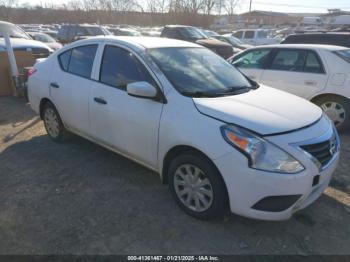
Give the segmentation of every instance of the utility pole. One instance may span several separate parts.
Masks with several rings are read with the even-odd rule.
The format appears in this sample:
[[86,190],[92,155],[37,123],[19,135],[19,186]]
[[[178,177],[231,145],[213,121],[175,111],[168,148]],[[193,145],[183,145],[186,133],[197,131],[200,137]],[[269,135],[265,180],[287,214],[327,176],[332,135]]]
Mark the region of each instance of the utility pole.
[[253,11],[251,10],[252,6],[252,0],[250,0],[249,11],[249,12]]

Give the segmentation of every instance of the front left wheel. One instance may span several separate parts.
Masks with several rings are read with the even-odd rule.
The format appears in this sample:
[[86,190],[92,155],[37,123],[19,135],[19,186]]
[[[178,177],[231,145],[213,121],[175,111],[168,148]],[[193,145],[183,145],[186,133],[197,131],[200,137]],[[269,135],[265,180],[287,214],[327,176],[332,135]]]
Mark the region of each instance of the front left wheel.
[[169,168],[168,179],[170,190],[177,203],[185,212],[194,217],[201,219],[213,219],[223,217],[227,210],[227,193],[225,184],[220,174],[214,165],[205,157],[195,152],[188,152],[177,157],[172,161]]

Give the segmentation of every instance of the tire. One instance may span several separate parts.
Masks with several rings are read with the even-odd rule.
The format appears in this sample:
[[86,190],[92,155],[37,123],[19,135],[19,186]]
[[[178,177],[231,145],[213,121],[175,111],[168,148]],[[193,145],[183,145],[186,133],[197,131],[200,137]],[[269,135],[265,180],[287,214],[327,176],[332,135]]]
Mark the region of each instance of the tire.
[[335,125],[339,132],[344,132],[350,130],[350,100],[347,99],[339,96],[335,96],[332,95],[328,96],[324,96],[320,98],[315,100],[314,103],[321,107],[324,112],[334,121]]
[[[221,175],[214,165],[205,157],[195,152],[186,152],[172,160],[168,170],[168,178],[170,190],[178,205],[188,214],[196,218],[205,220],[222,218],[227,211],[228,204],[228,200],[226,187]],[[187,200],[192,197],[191,201]],[[192,187],[188,185],[192,183]]]
[[69,133],[65,128],[61,119],[58,112],[55,107],[51,102],[47,102],[43,105],[42,114],[42,118],[44,122],[44,125],[47,133],[52,140],[56,142],[64,142],[67,138],[69,134]]

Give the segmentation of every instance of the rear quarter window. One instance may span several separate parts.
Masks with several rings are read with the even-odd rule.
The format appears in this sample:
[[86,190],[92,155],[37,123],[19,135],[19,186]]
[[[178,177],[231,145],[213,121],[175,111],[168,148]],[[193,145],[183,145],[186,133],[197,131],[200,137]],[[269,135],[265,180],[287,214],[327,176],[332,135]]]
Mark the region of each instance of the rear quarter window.
[[239,31],[237,32],[236,32],[232,35],[235,36],[236,38],[240,38],[241,39],[243,35],[243,31]]
[[68,68],[71,55],[71,50],[69,50],[63,53],[58,56],[59,63],[61,67],[62,70],[67,71],[68,71]]
[[333,53],[340,57],[349,63],[350,63],[350,49],[345,50],[333,51]]

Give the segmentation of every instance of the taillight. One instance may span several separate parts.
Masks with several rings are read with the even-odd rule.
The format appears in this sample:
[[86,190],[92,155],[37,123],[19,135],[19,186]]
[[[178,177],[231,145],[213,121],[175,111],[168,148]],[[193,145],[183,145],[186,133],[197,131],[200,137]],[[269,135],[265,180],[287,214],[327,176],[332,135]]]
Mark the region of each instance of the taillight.
[[27,75],[28,77],[32,76],[36,71],[37,73],[37,69],[33,68],[32,68],[27,71]]

